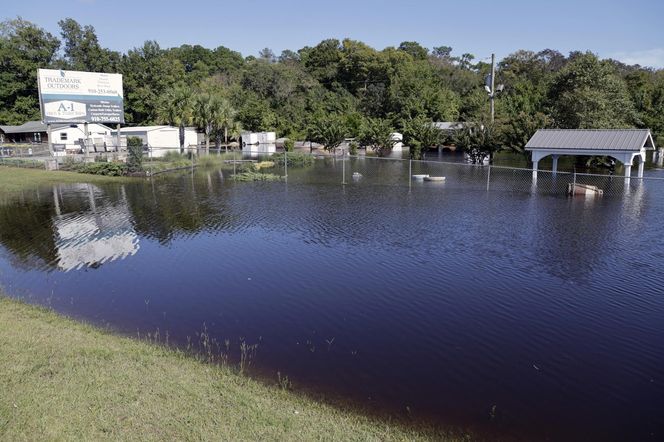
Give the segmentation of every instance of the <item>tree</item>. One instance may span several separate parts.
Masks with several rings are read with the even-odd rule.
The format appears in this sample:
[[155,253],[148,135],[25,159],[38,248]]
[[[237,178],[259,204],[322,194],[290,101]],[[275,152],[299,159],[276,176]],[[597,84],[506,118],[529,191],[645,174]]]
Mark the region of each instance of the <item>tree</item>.
[[546,114],[539,112],[531,113],[521,112],[507,121],[503,130],[503,136],[505,145],[513,151],[530,157],[530,153],[525,150],[525,145],[538,129],[550,127],[552,120]]
[[210,138],[213,128],[216,110],[213,96],[209,93],[200,93],[194,96],[193,113],[193,120],[199,128],[203,128],[205,139],[206,153],[209,154],[210,144]]
[[428,55],[428,49],[423,47],[419,43],[412,41],[405,41],[400,44],[398,49],[407,53],[412,56],[416,60],[425,60]]
[[274,53],[271,49],[267,47],[259,51],[259,59],[266,61],[269,63],[273,63],[276,61],[276,57]]
[[422,154],[422,150],[437,146],[441,144],[443,140],[443,132],[434,125],[434,122],[422,116],[403,122],[403,130],[404,142],[410,147],[410,157],[413,159],[421,159]]
[[241,131],[241,126],[239,122],[235,120],[236,112],[227,100],[220,97],[217,97],[214,108],[215,108],[214,128],[218,135],[223,129],[225,150],[228,151],[228,136],[230,131],[233,136],[237,138]]
[[554,125],[563,128],[621,128],[633,126],[637,121],[633,105],[624,82],[615,72],[613,66],[609,63],[598,59],[594,54],[588,52],[573,55],[572,59],[554,78],[548,93],[548,98],[553,111]]
[[440,60],[451,62],[453,61],[453,57],[451,56],[452,48],[453,47],[447,46],[437,46],[439,47],[434,47],[432,51],[432,55]]
[[167,91],[160,99],[158,109],[158,114],[161,121],[165,123],[179,127],[180,153],[184,153],[185,133],[185,127],[193,122],[193,114],[194,96],[190,88],[182,85]]
[[100,47],[94,27],[87,25],[83,27],[76,21],[71,18],[58,21],[64,45],[64,67],[75,70],[98,72],[107,72],[115,70],[119,61],[119,54]]
[[333,39],[328,39],[323,41],[313,48],[306,48],[306,50],[301,50],[300,55],[308,72],[319,81],[326,83],[334,79],[337,75],[338,64],[342,57],[339,40]]
[[34,120],[39,119],[39,106],[37,94],[37,68],[55,68],[55,58],[60,42],[51,34],[31,23],[20,18],[0,22],[0,121],[4,124],[21,124],[28,120]]
[[162,50],[155,41],[146,41],[142,47],[133,49],[123,56],[120,65],[120,71],[123,75],[123,85],[125,96],[125,113],[127,123],[153,124],[157,121],[164,121],[160,117],[158,108],[167,91],[171,91],[185,80],[185,70],[183,65],[172,53]]
[[371,118],[366,118],[363,122],[358,142],[359,141],[361,145],[372,148],[379,156],[386,156],[390,154],[396,142],[392,136],[393,131],[390,123],[387,119]]
[[489,164],[493,163],[493,155],[501,149],[501,143],[500,136],[497,125],[493,123],[482,122],[472,124],[468,122],[464,128],[458,131],[455,140],[455,144],[463,149],[473,164],[483,164],[488,157]]
[[280,63],[291,64],[295,64],[300,62],[300,54],[291,50],[285,49],[287,50],[283,50],[278,60]]
[[338,115],[327,115],[317,114],[312,120],[308,136],[311,141],[322,144],[327,151],[334,150],[340,145],[342,144],[346,136],[346,129],[344,125],[342,117]]

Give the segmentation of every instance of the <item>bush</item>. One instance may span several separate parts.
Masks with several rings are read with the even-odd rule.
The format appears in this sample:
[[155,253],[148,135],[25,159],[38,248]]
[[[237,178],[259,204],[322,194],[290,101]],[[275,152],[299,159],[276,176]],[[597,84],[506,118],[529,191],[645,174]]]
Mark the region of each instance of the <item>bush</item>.
[[168,151],[163,157],[159,158],[160,161],[175,162],[181,161],[184,160],[188,160],[187,155],[179,153],[178,151]]
[[74,157],[66,156],[63,161],[63,162],[59,164],[59,169],[67,171],[68,170],[75,170],[78,163],[76,162]]
[[355,141],[351,141],[349,144],[349,154],[352,155],[357,155],[359,147],[359,144]]
[[299,167],[308,166],[312,165],[314,161],[314,157],[309,154],[300,152],[294,152],[290,153],[279,153],[272,156],[271,159],[274,163],[280,166],[284,166],[285,162],[285,158],[287,157],[288,167]]
[[[142,172],[143,170],[142,163],[143,165],[143,149],[142,145],[132,145],[128,146],[127,169],[129,173]],[[137,138],[136,136],[131,138]]]
[[121,163],[108,162],[104,163],[80,163],[73,166],[72,170],[81,173],[110,176],[125,176],[128,172],[128,165]]
[[286,152],[293,152],[295,143],[294,142],[292,139],[285,139],[284,142],[284,148]]

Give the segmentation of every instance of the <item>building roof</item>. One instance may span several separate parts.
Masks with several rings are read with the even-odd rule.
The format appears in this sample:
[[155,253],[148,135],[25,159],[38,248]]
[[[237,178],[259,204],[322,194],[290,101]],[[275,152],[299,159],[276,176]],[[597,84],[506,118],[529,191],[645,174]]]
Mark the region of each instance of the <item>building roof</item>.
[[[21,125],[15,126],[8,125],[4,126],[0,126],[0,130],[7,134],[16,133],[23,133],[46,132],[48,126],[40,121],[30,121]],[[67,125],[59,124],[58,127],[63,127]]]
[[526,150],[549,149],[574,150],[579,149],[592,150],[640,151],[644,148],[651,150],[655,148],[653,140],[649,129],[539,129],[531,138],[525,146]]
[[[47,132],[48,129],[46,124],[40,121],[30,121],[21,125],[15,126],[8,125],[0,126],[0,130],[6,134],[28,133],[43,132]],[[68,127],[73,125],[78,126],[79,124],[74,123],[70,124],[66,123],[51,124],[51,129],[55,130]],[[107,126],[97,123],[90,123],[92,124],[96,124],[110,130]]]
[[[150,126],[129,126],[120,128],[121,133],[124,132],[146,132],[165,129],[168,130],[179,130],[179,127],[175,126],[163,125],[154,125]],[[184,130],[194,130],[197,128],[188,126]]]
[[122,132],[143,132],[164,129],[178,129],[177,127],[165,125],[155,125],[151,126],[139,126],[123,127],[119,130]]

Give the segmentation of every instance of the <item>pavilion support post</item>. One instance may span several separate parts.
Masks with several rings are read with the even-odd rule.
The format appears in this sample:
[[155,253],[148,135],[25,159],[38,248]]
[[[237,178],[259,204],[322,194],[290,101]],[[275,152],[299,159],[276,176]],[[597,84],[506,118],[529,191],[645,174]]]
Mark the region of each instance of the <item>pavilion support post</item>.
[[625,171],[625,185],[628,186],[630,182],[631,172],[632,165],[630,164],[626,164],[624,165]]
[[538,166],[539,160],[533,160],[532,164],[532,168],[533,172],[532,173],[533,181],[536,182],[537,180],[537,176]]
[[558,162],[559,156],[557,155],[553,155],[552,157],[553,161],[552,166],[552,172],[555,173],[557,172],[558,166]]
[[644,174],[644,170],[645,162],[642,160],[644,159],[640,159],[638,167],[638,178],[643,178]]

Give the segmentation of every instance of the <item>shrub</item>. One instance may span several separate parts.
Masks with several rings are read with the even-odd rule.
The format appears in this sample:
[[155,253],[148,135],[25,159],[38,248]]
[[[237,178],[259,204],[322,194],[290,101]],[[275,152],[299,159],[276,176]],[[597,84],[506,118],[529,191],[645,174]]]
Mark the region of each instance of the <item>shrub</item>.
[[142,172],[143,170],[143,140],[139,137],[133,136],[129,136],[127,139],[128,154],[127,163],[127,169],[129,173]]
[[348,150],[350,155],[357,155],[359,147],[359,144],[355,141],[351,141],[349,144],[349,148]]
[[113,176],[122,176],[126,175],[128,171],[128,167],[126,164],[113,162],[107,162],[105,163],[80,163],[74,166],[72,170],[82,173],[98,175]]
[[143,142],[141,138],[139,137],[133,136],[129,136],[127,139],[127,146],[130,147],[141,147],[143,146]]
[[271,159],[276,165],[283,166],[285,163],[285,159],[287,156],[288,167],[299,167],[308,166],[312,165],[314,161],[314,157],[309,154],[300,152],[293,152],[291,153],[279,153],[272,156]]
[[284,140],[284,147],[285,151],[289,152],[293,152],[295,143],[294,142],[293,140],[288,138]]
[[187,156],[176,151],[169,151],[162,157],[158,159],[162,161],[173,162],[177,162],[183,160],[187,160]]

